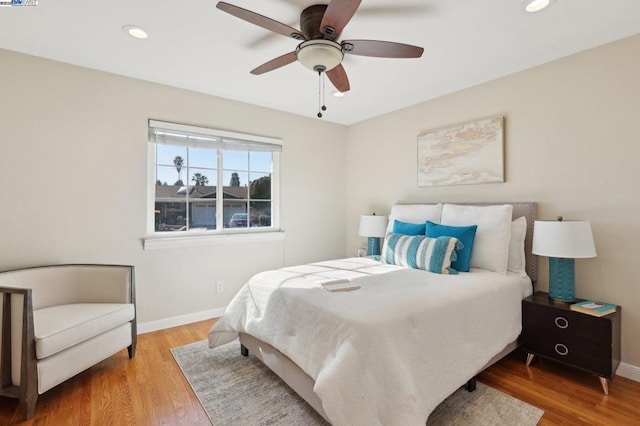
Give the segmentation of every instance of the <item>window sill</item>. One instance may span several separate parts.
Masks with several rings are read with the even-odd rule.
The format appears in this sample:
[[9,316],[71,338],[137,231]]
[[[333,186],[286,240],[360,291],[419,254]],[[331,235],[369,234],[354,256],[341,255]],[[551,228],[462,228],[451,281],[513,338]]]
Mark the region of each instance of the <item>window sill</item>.
[[257,232],[237,234],[198,235],[173,236],[159,237],[148,237],[143,239],[143,248],[147,250],[171,248],[190,247],[206,246],[227,244],[240,243],[269,242],[267,241],[283,241],[285,236],[284,231],[274,231],[270,232]]

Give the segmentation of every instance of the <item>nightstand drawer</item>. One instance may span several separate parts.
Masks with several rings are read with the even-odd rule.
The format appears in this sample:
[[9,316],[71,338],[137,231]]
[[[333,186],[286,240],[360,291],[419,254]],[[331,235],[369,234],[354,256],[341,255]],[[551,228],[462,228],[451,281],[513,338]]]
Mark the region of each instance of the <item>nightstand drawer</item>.
[[600,343],[611,342],[611,321],[605,317],[597,317],[591,316],[565,309],[559,309],[549,306],[531,303],[523,303],[523,324],[527,327],[544,327],[551,331],[555,331],[564,335],[568,334],[572,334],[586,340],[592,340]]
[[[610,356],[606,357],[600,356],[584,351],[573,343],[565,341],[560,341],[556,342],[547,340],[539,340],[532,342],[526,342],[523,336],[523,344],[530,352],[574,366],[592,372],[610,379],[612,378],[612,366]],[[609,347],[609,354],[611,350]]]
[[[610,363],[611,349],[611,345],[607,345],[591,339],[586,339],[579,335],[535,324],[525,327],[521,336],[521,340],[524,346],[535,352],[550,356],[556,359],[564,359],[564,355],[565,349],[556,350],[556,345],[560,345],[573,353],[579,352],[585,355],[586,358],[600,359],[606,363]],[[543,350],[544,346],[547,350]]]

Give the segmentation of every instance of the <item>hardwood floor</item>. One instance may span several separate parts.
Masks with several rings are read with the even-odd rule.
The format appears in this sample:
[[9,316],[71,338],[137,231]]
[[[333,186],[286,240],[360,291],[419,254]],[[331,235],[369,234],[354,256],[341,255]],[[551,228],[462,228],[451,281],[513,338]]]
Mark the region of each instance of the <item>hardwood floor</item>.
[[170,353],[171,348],[205,339],[214,319],[146,334],[138,335],[137,352],[133,359],[129,359],[126,349],[45,393],[39,396],[35,416],[27,422],[23,422],[18,409],[17,400],[0,398],[0,425],[20,424],[33,425],[210,425],[209,420]]
[[[35,425],[209,425],[209,420],[174,360],[168,349],[207,338],[207,332],[215,320],[210,320],[146,334],[139,336],[137,353],[134,359],[129,360],[124,350],[39,397],[36,414],[29,422],[22,422],[16,400],[0,398],[0,425],[20,424]],[[492,387],[545,410],[539,425],[627,425],[640,424],[640,383],[617,376],[610,384],[608,396],[603,394],[598,380],[594,376],[547,361],[536,359],[530,367],[525,367],[524,354],[516,351],[481,374],[478,380]]]
[[483,372],[477,379],[483,383],[546,411],[538,425],[640,425],[640,383],[618,376],[609,383],[609,396],[603,393],[598,378],[590,374],[536,357],[529,368],[525,366],[526,355],[518,349],[502,360]]

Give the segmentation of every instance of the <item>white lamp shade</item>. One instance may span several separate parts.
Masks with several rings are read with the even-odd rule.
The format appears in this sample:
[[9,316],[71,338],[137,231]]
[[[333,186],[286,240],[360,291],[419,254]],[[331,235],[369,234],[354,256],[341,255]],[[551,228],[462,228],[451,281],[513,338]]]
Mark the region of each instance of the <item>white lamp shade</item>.
[[387,216],[369,215],[362,215],[360,219],[359,234],[360,236],[369,237],[384,237],[386,232],[387,224]]
[[562,258],[587,258],[596,257],[596,251],[589,221],[535,221],[534,225],[533,242],[532,250],[533,254],[549,257]]

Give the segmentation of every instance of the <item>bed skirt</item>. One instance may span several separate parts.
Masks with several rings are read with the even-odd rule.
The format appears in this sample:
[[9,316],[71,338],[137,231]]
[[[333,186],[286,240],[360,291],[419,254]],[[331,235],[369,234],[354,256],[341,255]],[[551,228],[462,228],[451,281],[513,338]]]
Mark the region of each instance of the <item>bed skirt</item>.
[[[239,333],[240,343],[260,360],[286,383],[328,422],[331,423],[328,418],[323,408],[321,400],[313,390],[315,383],[314,379],[309,376],[297,365],[286,356],[272,346],[246,333]],[[507,355],[518,347],[518,342],[514,341],[506,346],[501,352],[496,355],[484,366],[475,374],[477,374],[495,363]]]

